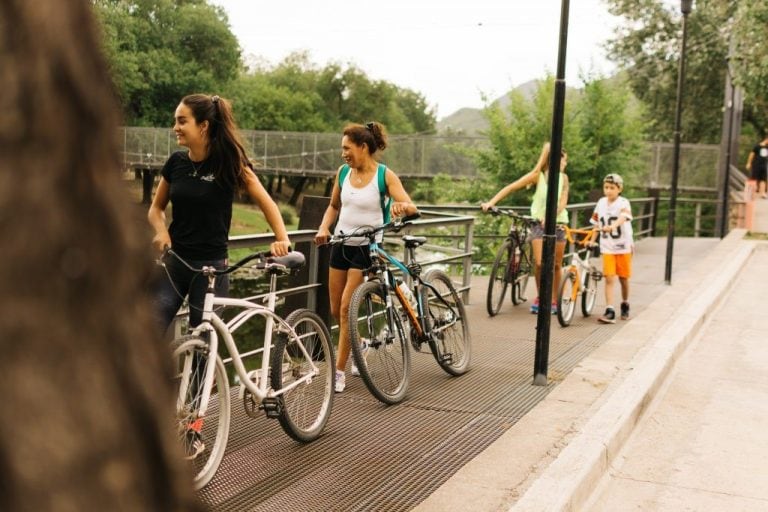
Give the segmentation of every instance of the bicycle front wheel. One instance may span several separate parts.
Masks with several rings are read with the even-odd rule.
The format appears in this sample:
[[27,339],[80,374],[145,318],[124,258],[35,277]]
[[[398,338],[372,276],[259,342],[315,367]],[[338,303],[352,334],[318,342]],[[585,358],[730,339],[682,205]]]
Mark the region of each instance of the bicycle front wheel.
[[489,278],[486,303],[487,311],[490,316],[496,316],[501,309],[509,282],[509,269],[511,254],[511,240],[506,239],[498,251],[491,270]]
[[[294,439],[300,442],[310,442],[319,437],[327,422],[331,412],[333,401],[334,358],[330,335],[324,321],[316,314],[304,308],[292,312],[284,321],[295,331],[296,337],[289,333],[281,333],[277,336],[271,358],[271,386],[276,392],[291,387],[280,395],[281,403],[279,410],[278,419],[285,432]],[[319,372],[312,377],[313,367]]]
[[[230,417],[229,384],[225,368],[220,357],[209,353],[209,343],[197,336],[185,336],[174,341],[173,345],[174,349],[175,377],[173,381],[176,388],[176,429],[186,458],[192,467],[195,489],[201,489],[211,480],[218,468],[224,455],[229,433]],[[201,412],[205,376],[209,366],[214,364],[213,373],[214,377],[206,410]]]
[[576,307],[576,301],[578,290],[578,276],[574,271],[570,269],[566,271],[561,280],[557,304],[557,318],[562,327],[567,327],[573,318]]
[[[385,404],[393,404],[401,402],[406,395],[410,374],[410,354],[400,317],[394,308],[388,313],[382,285],[374,280],[361,284],[354,292],[350,300],[349,315],[349,333],[352,355],[365,385],[374,396]],[[392,319],[390,324],[388,316]]]
[[511,299],[514,305],[519,305],[527,300],[525,293],[533,267],[532,247],[530,242],[521,244],[518,240],[514,240],[511,247],[510,252],[513,258],[510,273],[510,280],[512,284],[511,293]]
[[434,290],[426,286],[422,286],[422,299],[425,309],[426,321],[430,342],[430,347],[435,358],[442,369],[451,375],[458,376],[468,372],[471,355],[471,340],[466,312],[462,301],[448,275],[440,269],[431,269],[424,274],[423,281],[433,286]]
[[589,317],[595,306],[597,295],[597,285],[598,281],[597,276],[594,272],[588,272],[584,280],[584,289],[583,287],[581,306],[583,317]]

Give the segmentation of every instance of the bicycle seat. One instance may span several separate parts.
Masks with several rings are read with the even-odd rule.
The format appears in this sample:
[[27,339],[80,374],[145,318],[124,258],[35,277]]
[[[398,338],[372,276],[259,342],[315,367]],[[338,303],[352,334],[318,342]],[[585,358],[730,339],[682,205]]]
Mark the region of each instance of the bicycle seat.
[[410,235],[406,235],[402,237],[403,242],[404,240],[406,248],[413,248],[417,247],[426,243],[427,239],[426,237],[414,236]]

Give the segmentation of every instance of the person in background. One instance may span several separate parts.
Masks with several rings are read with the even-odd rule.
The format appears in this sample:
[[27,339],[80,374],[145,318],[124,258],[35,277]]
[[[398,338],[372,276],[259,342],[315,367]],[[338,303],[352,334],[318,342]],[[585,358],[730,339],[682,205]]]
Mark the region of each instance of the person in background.
[[763,140],[754,146],[748,157],[746,168],[750,175],[750,179],[757,181],[757,193],[763,198],[768,198],[768,194],[766,191],[766,185],[768,178],[768,134]]
[[[336,223],[335,233],[349,233],[362,226],[378,226],[384,222],[382,193],[391,198],[391,216],[414,215],[418,211],[394,171],[376,160],[375,153],[387,147],[387,135],[384,126],[376,121],[365,125],[351,124],[344,127],[342,141],[342,158],[345,162],[337,172],[330,202],[319,227],[315,240],[318,245],[327,243],[332,225]],[[329,292],[331,312],[339,327],[339,338],[336,365],[335,392],[342,392],[345,388],[345,370],[350,351],[348,324],[349,303],[353,292],[363,281],[363,270],[371,266],[366,238],[351,238],[343,245],[334,245],[331,249],[329,276]],[[384,173],[385,191],[379,188],[379,173]],[[354,366],[351,373],[358,374]]]
[[[208,265],[220,268],[227,266],[229,232],[232,215],[232,206],[237,190],[244,190],[263,212],[277,239],[269,248],[273,255],[282,256],[288,253],[290,244],[285,226],[278,208],[254,173],[240,138],[229,101],[216,95],[193,94],[184,97],[176,108],[173,128],[179,145],[188,148],[173,153],[163,166],[159,183],[148,213],[148,220],[155,232],[153,244],[158,253],[169,247],[194,267]],[[157,295],[158,315],[164,330],[171,323],[185,297],[189,295],[190,315],[190,327],[200,324],[207,282],[174,258],[165,258],[166,278],[159,280]],[[226,296],[228,291],[228,275],[216,277],[216,295]],[[169,203],[173,205],[171,226],[166,227],[165,210]]]
[[[547,191],[548,187],[548,176],[550,152],[550,145],[548,141],[543,146],[538,161],[533,169],[515,181],[505,186],[489,201],[481,204],[483,211],[487,211],[512,192],[535,185],[536,187],[531,207],[531,216],[542,221],[532,229],[532,246],[535,265],[535,276],[537,291],[540,285],[541,264]],[[567,154],[563,149],[561,153],[560,168],[560,177],[558,185],[558,202],[556,222],[561,225],[568,224],[568,213],[566,209],[569,192],[569,180],[565,171],[567,164]],[[553,290],[559,290],[565,246],[565,231],[558,227],[556,235]],[[539,309],[539,298],[537,295],[530,308],[531,313],[536,314]],[[552,302],[552,314],[557,314],[557,303]]]
[[3,0],[0,5],[0,234],[5,262],[0,268],[0,385],[5,413],[0,416],[0,510],[19,512],[56,511],[201,511],[172,426],[170,350],[161,340],[152,315],[148,284],[154,265],[146,250],[151,238],[140,209],[128,195],[116,133],[122,121],[90,0]]
[[634,247],[633,238],[631,206],[629,200],[620,195],[624,185],[622,177],[615,173],[607,175],[603,181],[603,187],[604,197],[600,198],[597,203],[590,221],[594,225],[598,227],[603,265],[603,274],[605,278],[605,294],[607,307],[603,316],[597,320],[602,323],[615,323],[616,314],[613,306],[614,300],[614,288],[617,275],[620,283],[622,300],[620,307],[622,320],[628,320],[630,312],[629,298],[632,257]]

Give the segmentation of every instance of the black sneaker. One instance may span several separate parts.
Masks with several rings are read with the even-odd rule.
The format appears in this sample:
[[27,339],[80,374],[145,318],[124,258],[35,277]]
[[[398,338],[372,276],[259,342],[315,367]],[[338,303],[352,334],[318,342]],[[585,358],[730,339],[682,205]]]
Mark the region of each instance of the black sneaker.
[[608,324],[614,324],[616,319],[616,315],[614,310],[612,307],[608,307],[602,317],[598,318],[598,322]]
[[621,314],[620,319],[625,320],[629,319],[630,306],[628,302],[622,302],[621,305]]
[[191,428],[186,431],[184,445],[185,459],[192,460],[199,456],[205,449],[205,444],[201,433]]

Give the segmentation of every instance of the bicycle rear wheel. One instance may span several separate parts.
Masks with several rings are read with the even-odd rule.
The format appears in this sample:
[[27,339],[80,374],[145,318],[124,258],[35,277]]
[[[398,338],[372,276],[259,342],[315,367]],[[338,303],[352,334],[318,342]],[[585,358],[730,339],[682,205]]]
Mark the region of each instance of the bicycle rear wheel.
[[317,368],[319,373],[280,395],[281,403],[279,409],[278,419],[285,432],[294,439],[301,442],[309,442],[319,437],[326,424],[331,412],[333,401],[334,358],[330,335],[324,321],[316,314],[303,308],[292,312],[284,321],[294,329],[297,336],[293,336],[289,333],[281,333],[277,336],[271,357],[271,386],[277,392],[308,376],[312,371],[313,366]]
[[509,272],[512,244],[511,240],[506,239],[498,251],[493,264],[489,278],[486,303],[487,311],[490,316],[496,316],[501,309],[509,282],[510,277]]
[[[176,388],[176,430],[184,451],[192,467],[195,488],[199,489],[205,486],[215,474],[224,455],[229,433],[230,419],[229,382],[222,360],[218,355],[211,357],[208,342],[195,335],[179,338],[173,342],[173,352],[175,367],[175,377],[173,381]],[[214,365],[214,378],[206,411],[203,416],[200,410],[206,372],[210,364]]]
[[[435,291],[426,286],[422,287],[422,301],[425,307],[427,329],[430,334],[430,347],[435,358],[442,369],[451,375],[456,376],[464,374],[468,371],[471,357],[471,340],[467,318],[464,306],[449,276],[444,272],[438,269],[431,269],[424,274],[423,281],[432,285]],[[443,300],[437,297],[435,292],[441,296]]]
[[352,355],[365,385],[374,396],[385,404],[393,404],[401,402],[406,395],[410,374],[410,353],[407,347],[407,341],[400,317],[395,309],[391,310],[392,324],[388,322],[386,303],[381,284],[373,280],[361,284],[354,292],[351,298],[349,313],[349,333]]
[[583,316],[586,317],[590,316],[595,306],[597,295],[597,285],[598,281],[597,276],[594,272],[590,272],[585,276],[584,283],[584,288],[582,294],[581,308]]
[[511,299],[514,305],[519,305],[527,300],[525,293],[533,267],[532,247],[530,242],[520,244],[519,240],[513,240],[512,246],[510,251],[513,256],[513,260],[510,273],[510,280],[512,284],[511,293]]
[[567,327],[570,323],[574,315],[578,290],[579,285],[577,281],[578,277],[574,271],[570,269],[566,271],[561,280],[557,304],[558,308],[557,313],[557,318],[562,327]]

